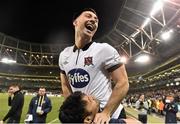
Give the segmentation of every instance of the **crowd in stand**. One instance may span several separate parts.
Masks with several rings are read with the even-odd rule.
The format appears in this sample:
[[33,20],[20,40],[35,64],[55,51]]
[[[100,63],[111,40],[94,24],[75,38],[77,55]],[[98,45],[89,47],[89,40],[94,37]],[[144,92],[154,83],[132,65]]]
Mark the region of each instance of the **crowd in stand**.
[[[136,108],[136,103],[138,100],[140,96],[140,95],[144,94],[145,98],[145,100],[148,104],[148,108],[147,113],[150,114],[154,113],[155,114],[161,116],[165,116],[167,112],[166,109],[167,99],[169,96],[173,96],[174,98],[174,103],[178,106],[178,110],[180,106],[180,88],[178,87],[174,88],[176,89],[173,88],[157,90],[153,90],[149,91],[147,90],[143,92],[138,92],[131,94],[130,92],[129,95],[126,97],[125,102],[129,108],[130,107]],[[178,116],[179,116],[178,114],[177,118],[180,119]],[[179,111],[180,113],[180,110]]]

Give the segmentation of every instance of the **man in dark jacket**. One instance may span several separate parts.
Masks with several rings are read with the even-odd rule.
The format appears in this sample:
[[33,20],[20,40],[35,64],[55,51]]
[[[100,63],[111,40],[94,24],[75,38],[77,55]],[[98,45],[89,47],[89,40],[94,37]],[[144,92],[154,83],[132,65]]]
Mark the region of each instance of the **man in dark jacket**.
[[[3,121],[6,121],[8,119],[7,123],[20,123],[20,120],[21,116],[24,103],[24,95],[23,95],[21,91],[20,93],[20,86],[19,88],[18,84],[13,84],[9,87],[8,94],[9,94],[8,101],[8,105],[11,106],[11,107],[6,115],[3,119]],[[12,97],[13,95],[13,99]]]
[[46,123],[46,119],[47,115],[51,110],[52,108],[51,101],[46,95],[46,89],[44,87],[40,87],[42,88],[39,88],[38,95],[32,98],[31,103],[30,101],[28,113],[30,115],[32,115],[32,123]]
[[178,111],[178,107],[174,100],[174,96],[172,94],[166,97],[165,109],[164,107],[164,109],[166,113],[165,119],[165,123],[167,124],[171,123],[176,124],[177,123],[177,119],[176,114]]

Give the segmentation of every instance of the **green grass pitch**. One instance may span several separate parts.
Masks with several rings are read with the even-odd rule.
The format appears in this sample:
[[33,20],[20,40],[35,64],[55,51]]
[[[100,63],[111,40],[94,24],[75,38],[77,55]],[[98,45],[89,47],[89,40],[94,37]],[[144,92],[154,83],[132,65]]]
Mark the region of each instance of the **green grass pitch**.
[[[59,123],[58,116],[58,112],[59,108],[62,103],[63,100],[65,100],[61,97],[48,97],[51,99],[52,105],[52,109],[50,113],[48,115],[46,121],[48,123]],[[8,102],[8,95],[4,93],[0,93],[0,120],[2,120],[4,116],[5,116],[9,109]],[[24,104],[23,111],[21,118],[21,123],[24,123],[24,120],[26,116],[28,109],[30,101],[33,96],[25,96],[25,100]]]
[[[163,124],[165,122],[163,117],[159,117],[153,114],[149,115],[148,116],[148,121],[147,119],[148,123],[149,124]],[[138,117],[138,111],[132,108],[125,108],[127,115],[137,119]]]

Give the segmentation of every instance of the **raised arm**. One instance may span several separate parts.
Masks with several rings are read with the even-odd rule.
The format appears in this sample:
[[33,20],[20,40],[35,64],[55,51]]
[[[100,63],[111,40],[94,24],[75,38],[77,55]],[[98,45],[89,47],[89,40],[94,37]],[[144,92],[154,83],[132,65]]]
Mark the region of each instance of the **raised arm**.
[[94,120],[95,123],[104,123],[104,122],[108,123],[110,118],[110,117],[117,108],[127,93],[129,88],[129,86],[127,74],[125,68],[124,64],[123,66],[122,64],[120,67],[115,70],[111,73],[112,80],[115,82],[115,86],[112,91],[112,93],[107,104],[106,105],[104,109],[101,113],[96,114],[96,116]]

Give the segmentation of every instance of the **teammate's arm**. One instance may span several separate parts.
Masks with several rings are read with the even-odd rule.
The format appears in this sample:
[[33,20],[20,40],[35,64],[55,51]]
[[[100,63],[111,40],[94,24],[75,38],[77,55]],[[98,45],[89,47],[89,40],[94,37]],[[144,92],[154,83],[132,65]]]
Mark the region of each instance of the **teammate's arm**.
[[123,99],[127,93],[129,88],[129,86],[127,74],[125,68],[124,64],[123,66],[122,64],[120,67],[113,71],[112,71],[111,75],[112,79],[115,83],[115,87],[114,87],[111,95],[107,104],[106,105],[104,109],[101,113],[96,114],[96,116],[94,120],[95,123],[104,123],[104,122],[108,123],[108,122],[110,118],[110,117],[119,105],[120,103]]
[[68,81],[67,77],[64,73],[60,73],[60,77],[62,90],[63,91],[63,95],[66,99],[71,93],[72,95],[72,91]]

